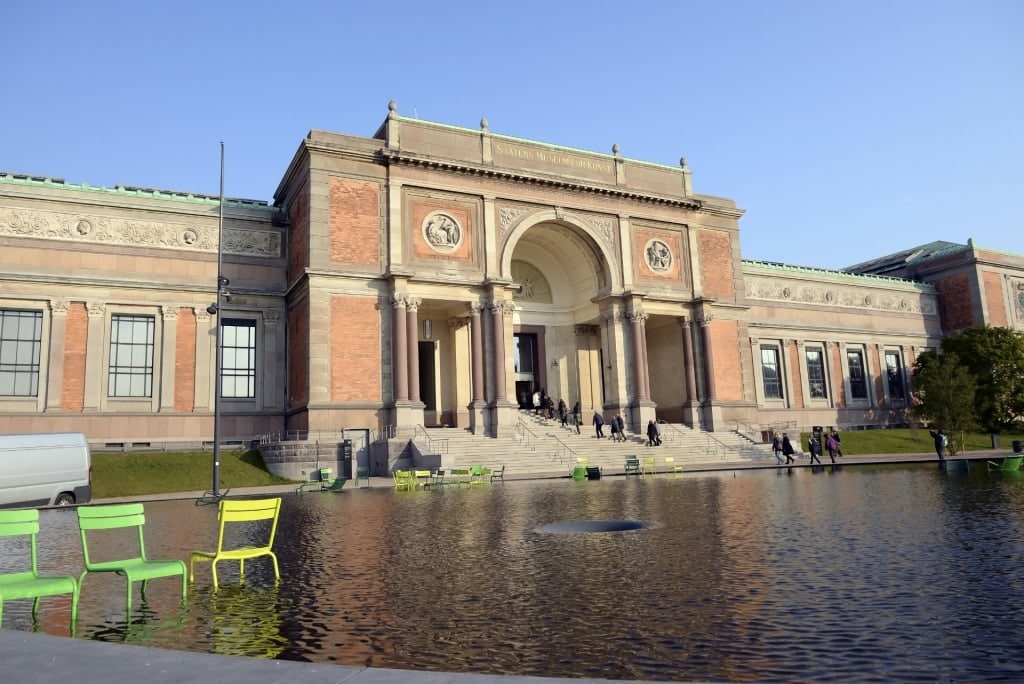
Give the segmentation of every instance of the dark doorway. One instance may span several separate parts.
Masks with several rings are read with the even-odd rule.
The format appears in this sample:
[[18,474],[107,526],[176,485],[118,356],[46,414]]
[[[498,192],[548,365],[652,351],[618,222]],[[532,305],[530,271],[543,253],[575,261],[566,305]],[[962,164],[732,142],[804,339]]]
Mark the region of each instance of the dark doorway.
[[437,423],[436,386],[435,349],[435,341],[419,341],[418,345],[419,367],[420,400],[425,404],[424,412],[428,414],[433,413],[433,421],[429,420],[425,414],[425,422]]
[[539,388],[539,378],[537,374],[538,362],[538,354],[537,335],[533,333],[514,333],[514,365],[516,398],[520,408],[527,409],[532,408],[532,393]]

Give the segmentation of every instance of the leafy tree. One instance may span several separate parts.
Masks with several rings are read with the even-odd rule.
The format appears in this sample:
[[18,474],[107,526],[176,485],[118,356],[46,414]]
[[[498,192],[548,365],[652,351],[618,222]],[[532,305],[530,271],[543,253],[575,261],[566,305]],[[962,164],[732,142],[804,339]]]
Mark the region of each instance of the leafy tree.
[[955,354],[977,382],[976,416],[981,426],[988,432],[999,432],[1010,427],[1024,415],[1024,334],[1002,327],[977,326],[946,337],[941,343],[943,354]]
[[960,361],[956,354],[950,353],[939,354],[933,351],[926,351],[916,359],[914,370],[915,403],[914,412],[925,421],[944,430],[950,437],[948,449],[953,456],[957,450],[953,434],[973,430],[977,425],[975,410],[977,384],[975,379]]

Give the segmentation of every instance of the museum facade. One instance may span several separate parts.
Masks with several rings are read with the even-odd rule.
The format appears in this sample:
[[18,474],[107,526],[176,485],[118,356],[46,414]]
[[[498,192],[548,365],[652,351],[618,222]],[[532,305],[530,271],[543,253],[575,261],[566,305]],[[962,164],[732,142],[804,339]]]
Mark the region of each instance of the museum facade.
[[[732,200],[694,192],[685,159],[674,167],[571,149],[491,133],[485,120],[477,131],[402,117],[394,105],[372,138],[313,131],[301,143],[270,204],[153,189],[72,185],[55,178],[0,174],[0,432],[82,431],[92,443],[124,445],[212,440],[214,404],[219,403],[225,439],[249,439],[269,432],[365,429],[378,436],[417,426],[453,426],[486,436],[508,435],[516,425],[521,400],[538,388],[589,415],[622,413],[635,431],[654,418],[714,431],[809,425],[880,426],[906,423],[913,360],[952,331],[982,323],[1024,330],[1024,257],[968,244],[937,242],[840,271],[740,259],[741,209]],[[222,339],[220,399],[215,399],[218,322]],[[216,306],[219,261],[230,293]]]

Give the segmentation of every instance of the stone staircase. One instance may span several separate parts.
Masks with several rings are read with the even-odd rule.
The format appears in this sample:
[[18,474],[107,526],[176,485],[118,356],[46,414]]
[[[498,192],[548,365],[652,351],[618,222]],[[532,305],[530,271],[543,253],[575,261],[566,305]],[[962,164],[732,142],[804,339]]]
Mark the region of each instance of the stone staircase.
[[[770,446],[754,442],[736,432],[722,432],[710,433],[675,424],[662,424],[662,447],[646,447],[646,437],[626,431],[626,442],[614,442],[607,438],[601,440],[595,439],[593,426],[581,426],[581,433],[577,434],[574,428],[562,428],[558,420],[548,420],[529,412],[521,412],[520,421],[512,437],[492,438],[477,436],[459,428],[428,428],[411,437],[420,453],[439,455],[441,466],[448,469],[480,464],[492,468],[504,467],[511,477],[523,476],[544,477],[568,475],[578,458],[587,458],[587,464],[601,467],[606,475],[623,474],[626,457],[655,457],[659,471],[665,469],[663,457],[672,456],[677,464],[687,467],[735,462],[746,462],[771,459]],[[607,424],[604,430],[607,437],[611,433]]]

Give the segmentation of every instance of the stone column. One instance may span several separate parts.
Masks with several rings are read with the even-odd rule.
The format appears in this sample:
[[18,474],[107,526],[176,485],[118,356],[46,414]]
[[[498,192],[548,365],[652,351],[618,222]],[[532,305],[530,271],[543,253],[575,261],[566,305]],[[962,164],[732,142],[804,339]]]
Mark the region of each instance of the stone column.
[[96,413],[100,411],[102,398],[101,393],[103,376],[105,304],[96,302],[87,302],[88,322],[86,364],[85,394],[84,398],[83,413]]
[[481,306],[472,303],[469,307],[470,316],[472,353],[472,400],[474,404],[485,403],[484,388],[484,353],[482,335]]
[[[195,308],[196,324],[196,361],[194,399],[194,413],[205,413],[211,410],[216,383],[213,375],[215,371],[213,360],[213,353],[214,338],[211,323],[213,317],[205,309]],[[212,434],[212,423],[208,434]]]
[[684,363],[684,378],[686,397],[683,407],[685,423],[691,427],[697,427],[699,423],[699,417],[697,413],[699,409],[699,403],[697,399],[696,378],[696,366],[694,354],[692,335],[692,320],[685,317],[681,317],[677,319],[681,329],[682,335]]
[[633,349],[632,372],[634,379],[634,402],[638,403],[649,400],[649,391],[647,387],[647,382],[645,362],[644,337],[642,328],[644,319],[648,316],[642,311],[634,309],[626,315],[630,323]]
[[711,332],[711,325],[714,318],[711,314],[705,313],[698,321],[701,328],[701,338],[705,368],[705,378],[704,429],[714,432],[717,426],[722,424],[721,413],[721,408],[718,403],[715,376],[713,346]]
[[176,326],[179,307],[173,306],[161,306],[162,323],[160,379],[159,413],[174,412],[176,352]]
[[511,339],[506,339],[507,335],[506,331],[511,331],[511,325],[505,325],[505,318],[511,319],[514,309],[513,303],[503,298],[503,294],[495,291],[490,309],[492,316],[492,328],[494,397],[491,436],[498,437],[510,436],[518,420],[518,404],[507,399],[506,342],[511,343]]
[[61,394],[63,382],[63,357],[65,349],[66,327],[69,305],[67,301],[61,300],[51,300],[50,325],[51,326],[47,369],[47,379],[45,403],[45,412],[59,412],[61,408]]
[[415,402],[421,402],[418,351],[419,334],[418,325],[418,307],[421,303],[421,299],[409,297],[406,302],[407,334],[407,352],[408,368],[409,400]]
[[392,370],[395,380],[394,390],[395,402],[406,402],[409,398],[408,375],[408,356],[407,319],[405,311],[407,300],[405,294],[397,294],[392,298],[393,314],[393,337]]

